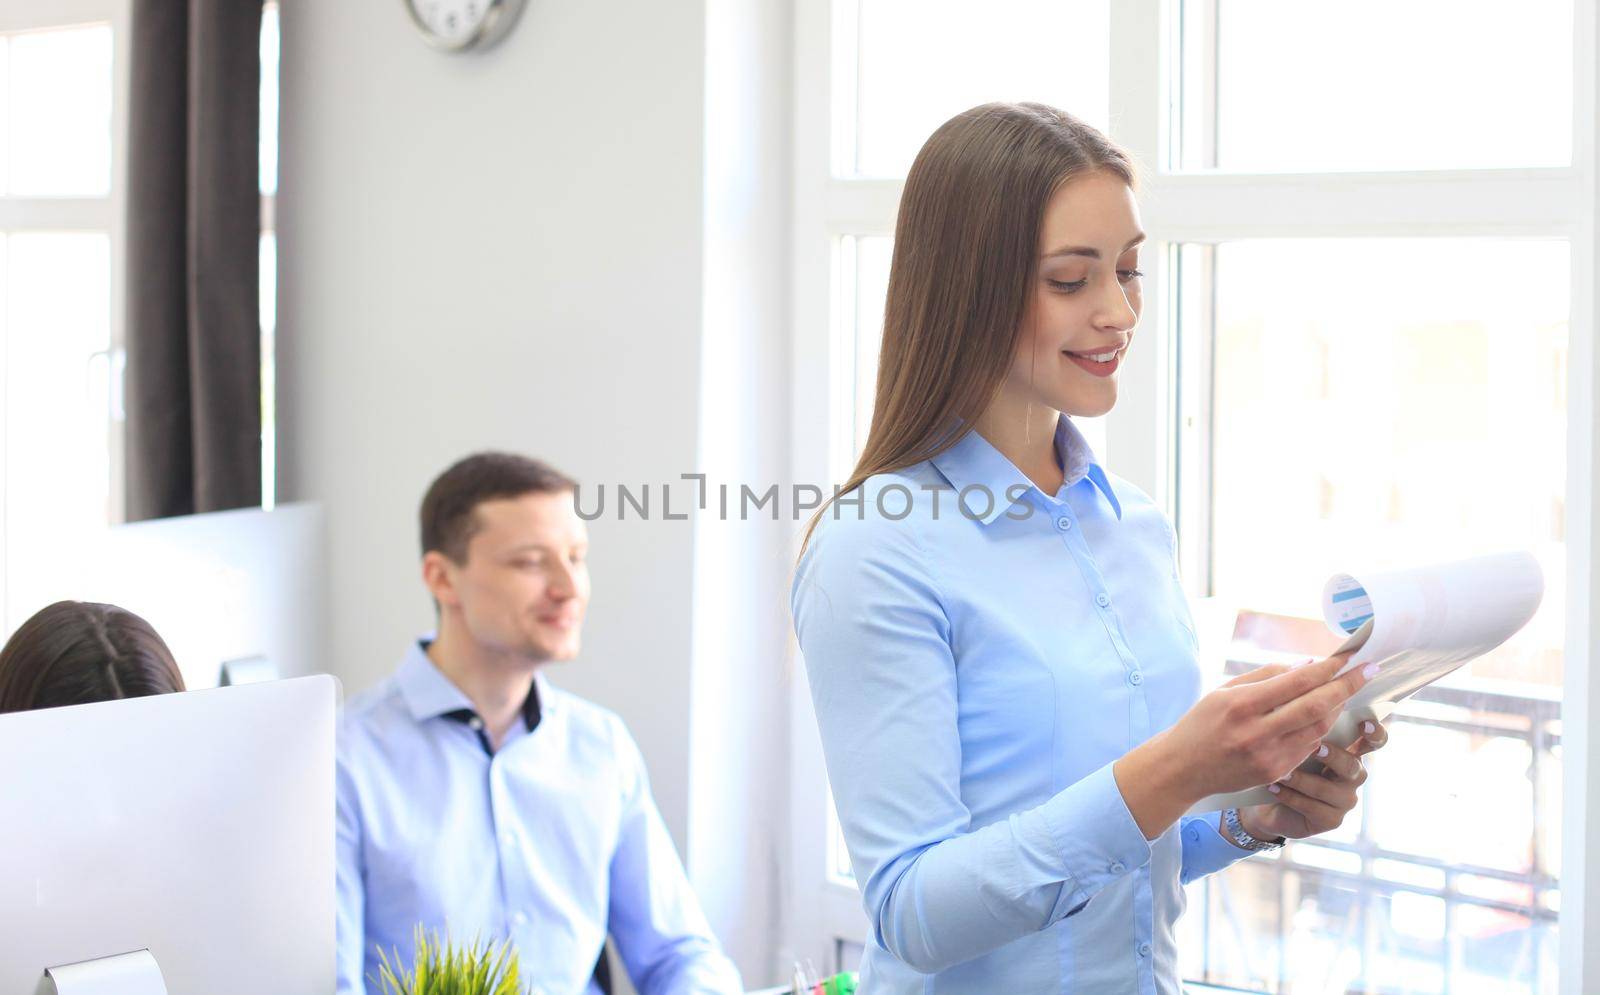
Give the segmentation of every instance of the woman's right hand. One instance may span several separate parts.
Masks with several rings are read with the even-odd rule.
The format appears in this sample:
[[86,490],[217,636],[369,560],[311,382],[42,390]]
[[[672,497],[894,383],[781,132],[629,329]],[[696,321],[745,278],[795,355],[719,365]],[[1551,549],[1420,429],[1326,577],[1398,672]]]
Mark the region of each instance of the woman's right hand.
[[1376,673],[1376,664],[1334,678],[1350,655],[1340,654],[1294,668],[1271,664],[1235,678],[1200,699],[1178,722],[1118,760],[1113,771],[1130,811],[1147,839],[1154,839],[1199,800],[1211,794],[1235,791],[1271,783],[1286,775],[1316,751],[1336,721],[1345,702]]

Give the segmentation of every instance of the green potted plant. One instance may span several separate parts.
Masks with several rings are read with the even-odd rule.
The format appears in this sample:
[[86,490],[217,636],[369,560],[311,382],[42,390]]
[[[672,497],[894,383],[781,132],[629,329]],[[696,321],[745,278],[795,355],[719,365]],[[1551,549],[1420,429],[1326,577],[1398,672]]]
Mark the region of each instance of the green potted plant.
[[429,936],[420,924],[415,931],[415,953],[412,969],[401,966],[398,951],[394,951],[394,958],[380,950],[380,976],[376,980],[384,995],[526,995],[520,980],[518,957],[509,940],[496,947],[475,941],[463,947],[435,933]]

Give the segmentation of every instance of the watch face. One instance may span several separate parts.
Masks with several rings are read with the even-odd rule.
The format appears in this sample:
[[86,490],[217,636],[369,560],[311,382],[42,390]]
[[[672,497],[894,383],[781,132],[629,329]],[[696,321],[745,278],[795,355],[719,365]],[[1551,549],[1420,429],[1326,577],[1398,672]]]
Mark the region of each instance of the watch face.
[[478,39],[490,17],[495,14],[496,0],[406,0],[415,21],[434,43],[445,48],[455,49],[467,47]]

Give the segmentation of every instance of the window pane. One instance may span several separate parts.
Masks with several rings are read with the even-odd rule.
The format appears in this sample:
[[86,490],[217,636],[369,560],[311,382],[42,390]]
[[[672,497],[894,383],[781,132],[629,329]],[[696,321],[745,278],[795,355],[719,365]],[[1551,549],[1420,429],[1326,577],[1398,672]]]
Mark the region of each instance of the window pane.
[[268,2],[263,9],[260,45],[261,72],[260,113],[259,180],[262,195],[273,196],[277,189],[280,54],[279,9],[277,4]]
[[275,364],[277,263],[276,233],[266,232],[261,235],[258,248],[259,314],[261,335],[262,473],[262,506],[269,510],[275,506],[276,484]]
[[[1500,6],[1435,0],[1358,0],[1337,4],[1285,3],[1274,0],[1184,0],[1184,167],[1249,171],[1338,171],[1563,166],[1571,162],[1573,15],[1572,0],[1529,0],[1511,17]],[[1214,130],[1207,130],[1207,89],[1214,83]],[[1207,43],[1207,13],[1214,12],[1215,49]]]
[[[1185,517],[1188,529],[1210,521],[1209,544],[1182,543],[1187,551],[1210,548],[1205,563],[1185,562],[1186,575],[1209,571],[1215,597],[1239,609],[1228,657],[1237,663],[1321,653],[1337,642],[1319,621],[1322,584],[1334,572],[1457,559],[1494,550],[1526,548],[1543,564],[1547,595],[1532,622],[1508,643],[1405,701],[1389,721],[1390,745],[1367,761],[1371,775],[1358,806],[1338,832],[1318,839],[1320,849],[1345,852],[1347,866],[1303,844],[1291,844],[1267,872],[1277,883],[1268,889],[1235,869],[1192,889],[1202,921],[1190,923],[1189,977],[1277,990],[1277,963],[1314,964],[1313,980],[1295,970],[1295,992],[1339,992],[1389,984],[1417,992],[1476,990],[1536,993],[1551,990],[1560,822],[1560,713],[1564,628],[1568,247],[1561,241],[1463,239],[1257,241],[1183,247],[1179,284],[1185,315],[1207,314],[1183,329],[1180,365],[1210,353],[1210,432],[1195,446],[1196,427],[1185,421],[1186,452],[1205,451],[1210,474],[1191,466],[1180,481],[1180,504],[1209,499],[1208,516]],[[1234,930],[1265,928],[1272,955],[1230,946]]]
[[112,39],[109,25],[15,34],[10,39],[9,94],[9,193],[30,196],[74,195],[103,196],[109,193],[111,152]]
[[[894,240],[887,236],[848,236],[840,240],[838,251],[838,282],[845,326],[840,338],[841,366],[839,373],[847,387],[837,393],[848,398],[849,410],[836,413],[840,423],[850,426],[851,450],[848,455],[850,466],[836,469],[835,476],[842,479],[866,444],[873,412],[884,315],[884,307]],[[1073,420],[1102,462],[1106,460],[1105,418],[1080,418]]]
[[857,49],[838,53],[854,90],[836,94],[836,117],[855,126],[844,130],[847,148],[835,150],[840,172],[868,176],[903,177],[920,147],[938,125],[958,112],[983,102],[1031,100],[1053,104],[1104,130],[1108,119],[1109,0],[997,0],[980,4],[962,0],[835,0],[837,15],[856,28],[842,33]]
[[9,190],[10,142],[11,119],[10,96],[10,36],[0,35],[0,195]]
[[1527,629],[1474,667],[1476,675],[1559,685],[1563,630],[1568,254],[1565,242],[1448,239],[1362,241],[1253,241],[1216,247],[1212,569],[1216,593],[1263,611],[1305,615],[1328,576],[1355,565],[1441,561],[1505,549],[1528,549],[1540,558],[1548,587],[1542,608]]
[[106,351],[110,344],[110,245],[106,234],[28,233],[8,236],[4,287],[4,428],[6,621],[8,630],[37,608],[64,595],[80,571],[75,550],[110,521],[110,457]]
[[852,427],[853,448],[851,454],[851,464],[866,444],[873,410],[884,314],[884,305],[893,244],[893,238],[882,236],[846,237],[841,242],[840,262],[848,271],[841,271],[841,281],[853,291],[848,299],[854,302],[847,319],[852,323],[845,341],[849,343],[849,381],[852,385],[853,408],[846,414]]

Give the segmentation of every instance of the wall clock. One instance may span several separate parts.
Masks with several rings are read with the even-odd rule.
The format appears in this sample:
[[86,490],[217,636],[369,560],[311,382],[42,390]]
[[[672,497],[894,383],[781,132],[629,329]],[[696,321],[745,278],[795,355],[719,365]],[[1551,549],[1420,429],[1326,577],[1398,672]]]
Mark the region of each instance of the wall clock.
[[489,47],[507,34],[520,14],[526,0],[403,0],[413,22],[430,44],[444,51],[458,52]]

